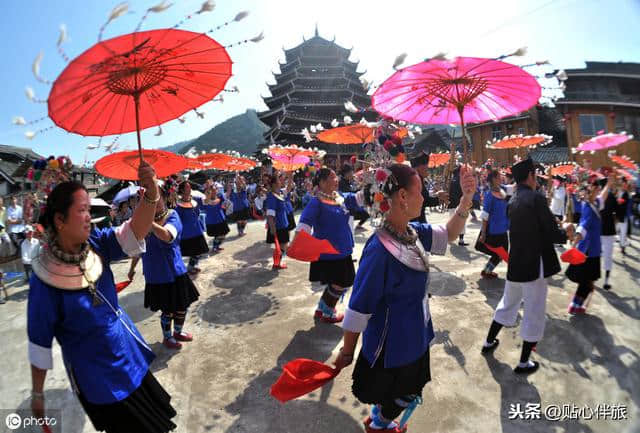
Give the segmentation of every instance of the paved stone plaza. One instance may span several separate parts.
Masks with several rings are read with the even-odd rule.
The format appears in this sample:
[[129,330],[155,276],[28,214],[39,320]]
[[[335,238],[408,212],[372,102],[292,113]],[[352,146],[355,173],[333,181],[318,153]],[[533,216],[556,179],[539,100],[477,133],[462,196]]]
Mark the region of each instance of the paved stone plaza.
[[[636,233],[625,257],[615,245],[612,292],[596,291],[585,316],[570,318],[565,309],[576,286],[559,274],[550,279],[545,336],[532,358],[541,362],[540,372],[528,377],[515,376],[511,369],[518,362],[521,342],[517,328],[502,330],[500,345],[493,356],[481,356],[480,347],[502,293],[506,268],[503,263],[496,270],[502,279],[479,282],[479,274],[487,259],[470,247],[451,246],[445,257],[431,257],[431,310],[437,337],[431,349],[432,382],[425,387],[424,404],[417,409],[408,425],[411,432],[603,432],[640,432],[640,243]],[[204,271],[196,280],[202,297],[190,309],[185,329],[194,334],[194,342],[186,344],[179,353],[162,347],[159,316],[143,308],[144,280],[139,266],[135,282],[121,293],[120,301],[158,357],[150,368],[172,396],[172,402],[179,415],[174,419],[180,433],[352,433],[363,431],[361,421],[370,409],[356,400],[351,393],[351,366],[323,389],[283,405],[269,396],[269,389],[286,362],[299,357],[331,362],[341,345],[341,327],[314,322],[313,312],[320,293],[307,280],[308,264],[287,260],[289,270],[271,271],[271,249],[265,243],[264,223],[254,222],[248,225],[248,236],[237,238],[234,226],[222,253],[200,262]],[[0,366],[0,409],[28,408],[31,385],[25,322],[28,287],[12,281],[7,304],[0,306]],[[45,391],[47,408],[62,409],[64,433],[94,432],[69,386],[58,346],[54,342],[54,368],[47,376]],[[371,228],[357,234],[354,258],[358,258]],[[128,261],[112,265],[117,281],[126,279]],[[469,222],[466,240],[473,244],[480,226]],[[433,223],[445,222],[445,214],[431,213],[427,218]],[[6,428],[2,420],[0,431]]]

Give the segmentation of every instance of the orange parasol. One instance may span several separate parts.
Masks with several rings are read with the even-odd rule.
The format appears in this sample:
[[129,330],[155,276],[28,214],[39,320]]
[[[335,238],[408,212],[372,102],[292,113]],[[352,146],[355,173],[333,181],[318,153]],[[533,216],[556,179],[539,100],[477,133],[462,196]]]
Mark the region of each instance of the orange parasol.
[[361,144],[373,142],[375,135],[375,129],[365,125],[359,124],[351,125],[334,128],[320,132],[316,135],[316,139],[327,143],[338,144]]
[[232,156],[226,153],[214,152],[200,155],[195,158],[204,168],[209,169],[215,169],[219,167],[224,167],[232,158]]
[[274,159],[273,162],[273,167],[278,170],[281,171],[290,172],[295,171],[299,169],[303,169],[306,165],[303,163],[293,163],[285,162],[280,160]]
[[492,149],[512,149],[528,147],[533,148],[551,143],[553,137],[543,134],[537,134],[532,136],[516,135],[507,136],[501,139],[487,142],[487,148]]
[[434,168],[442,166],[448,163],[450,159],[451,155],[451,154],[447,152],[448,153],[433,153],[429,154],[429,158],[428,165],[429,168]]
[[232,156],[230,160],[223,164],[223,166],[220,170],[236,172],[244,171],[248,171],[258,166],[258,161],[248,157]]
[[554,176],[563,176],[571,174],[576,170],[577,164],[573,163],[566,163],[564,164],[563,164],[552,167],[551,171],[551,175]]
[[633,170],[638,170],[638,165],[626,155],[618,155],[611,153],[610,152],[609,157],[609,158],[615,163],[621,166],[622,167]]
[[[106,156],[97,161],[95,166],[96,171],[102,176],[114,179],[123,180],[138,180],[138,169],[140,162],[140,155],[138,151],[127,151],[114,153]],[[144,160],[150,164],[155,170],[158,178],[163,178],[179,172],[187,168],[189,165],[187,158],[170,152],[158,150],[147,150],[143,149],[142,153]]]

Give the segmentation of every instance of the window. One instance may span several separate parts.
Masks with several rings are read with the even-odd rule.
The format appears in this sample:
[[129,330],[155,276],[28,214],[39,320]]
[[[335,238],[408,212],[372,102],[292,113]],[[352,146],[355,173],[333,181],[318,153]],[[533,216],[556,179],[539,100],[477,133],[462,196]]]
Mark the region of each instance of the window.
[[518,134],[521,135],[525,135],[525,128],[518,128]]
[[598,131],[606,131],[606,120],[605,115],[599,114],[580,114],[579,117],[580,132],[582,136],[593,136],[597,135]]
[[502,138],[502,130],[501,126],[497,125],[493,125],[495,126],[492,126],[492,139],[494,139],[498,140]]

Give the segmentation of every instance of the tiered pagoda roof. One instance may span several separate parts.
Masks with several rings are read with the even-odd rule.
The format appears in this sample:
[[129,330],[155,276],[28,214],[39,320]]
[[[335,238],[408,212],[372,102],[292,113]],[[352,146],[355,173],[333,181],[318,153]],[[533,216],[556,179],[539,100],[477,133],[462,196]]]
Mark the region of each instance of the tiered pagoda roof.
[[[310,39],[291,49],[284,49],[285,59],[284,63],[279,63],[280,73],[273,73],[275,84],[266,84],[272,96],[262,98],[269,109],[258,114],[259,119],[271,128],[265,133],[265,146],[272,144],[291,144],[306,145],[302,133],[302,129],[320,123],[327,129],[331,127],[330,123],[334,118],[341,122],[345,115],[350,115],[356,123],[363,116],[370,121],[376,120],[377,114],[370,108],[371,100],[359,78],[366,72],[358,72],[358,62],[350,61],[351,49],[346,49],[329,40],[320,37],[316,28],[315,35]],[[341,146],[330,145],[315,142],[307,144],[326,150],[329,154],[341,152]],[[344,105],[345,101],[350,101],[356,106],[364,109],[363,113],[354,114],[346,111]]]

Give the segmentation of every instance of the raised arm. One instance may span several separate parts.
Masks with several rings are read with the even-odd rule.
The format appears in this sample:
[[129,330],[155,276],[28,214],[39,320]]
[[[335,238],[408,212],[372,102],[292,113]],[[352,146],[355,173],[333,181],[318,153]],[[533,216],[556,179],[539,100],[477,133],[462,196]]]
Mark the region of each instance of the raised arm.
[[154,220],[157,201],[161,199],[158,189],[156,175],[154,169],[146,161],[142,161],[139,166],[138,173],[140,185],[145,189],[142,199],[136,208],[130,223],[131,229],[137,240],[142,241],[149,232]]

